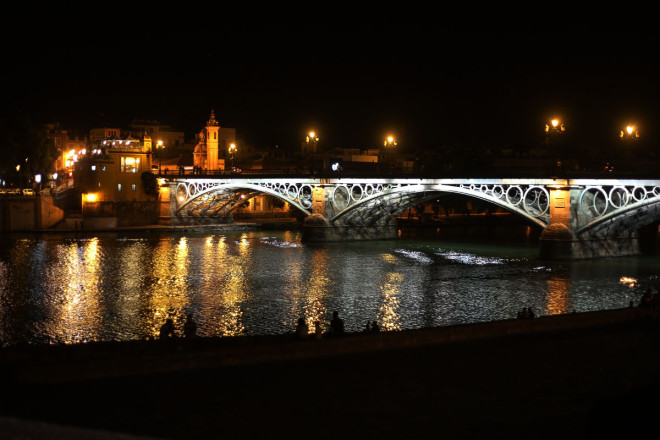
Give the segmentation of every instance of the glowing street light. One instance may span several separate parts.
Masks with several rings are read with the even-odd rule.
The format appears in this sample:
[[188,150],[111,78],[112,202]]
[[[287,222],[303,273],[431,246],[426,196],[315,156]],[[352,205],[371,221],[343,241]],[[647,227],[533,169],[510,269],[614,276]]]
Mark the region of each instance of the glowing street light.
[[637,129],[634,125],[630,124],[628,124],[625,128],[625,130],[620,131],[620,138],[632,139],[636,139],[639,138],[639,133]]
[[307,135],[303,144],[302,142],[302,153],[309,153],[313,154],[318,153],[318,148],[319,138],[316,132],[312,130]]
[[559,119],[555,118],[550,121],[550,124],[546,124],[545,127],[545,132],[548,133],[561,133],[565,131],[565,129],[564,125]]
[[237,149],[236,145],[235,143],[231,143],[228,149],[228,150],[231,155],[231,159],[232,171],[234,170],[234,155]]
[[394,136],[390,135],[385,139],[384,144],[384,146],[387,147],[392,147],[397,146],[397,142]]
[[162,151],[165,147],[165,146],[162,140],[158,140],[156,144],[156,147],[158,155],[159,162],[158,171],[160,175],[161,173]]

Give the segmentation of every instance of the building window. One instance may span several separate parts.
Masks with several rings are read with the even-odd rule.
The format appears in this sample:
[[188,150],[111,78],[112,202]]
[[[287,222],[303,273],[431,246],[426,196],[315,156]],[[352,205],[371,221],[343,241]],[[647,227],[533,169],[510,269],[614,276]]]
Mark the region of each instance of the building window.
[[106,171],[106,166],[104,166],[106,165],[102,166],[102,171]]
[[132,190],[135,191],[136,191],[136,184],[132,184]]
[[96,171],[96,165],[92,165],[91,168],[92,171]]
[[140,157],[121,157],[121,172],[128,172],[137,173],[140,168]]
[[117,189],[118,187],[118,191],[121,191],[122,189],[122,184],[118,184]]

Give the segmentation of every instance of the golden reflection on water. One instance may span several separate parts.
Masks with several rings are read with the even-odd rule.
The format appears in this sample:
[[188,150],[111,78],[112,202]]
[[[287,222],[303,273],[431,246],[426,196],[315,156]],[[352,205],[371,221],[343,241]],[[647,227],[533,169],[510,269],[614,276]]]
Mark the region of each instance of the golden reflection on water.
[[569,283],[568,278],[556,275],[547,280],[547,293],[546,295],[547,299],[545,315],[555,315],[568,313],[569,303]]
[[[389,272],[385,274],[385,279],[380,287],[383,301],[378,313],[378,322],[381,329],[385,331],[397,330],[401,329],[400,318],[398,314],[399,302],[398,298],[404,278],[403,274],[396,272]],[[398,264],[398,259],[393,255],[389,253],[381,254],[381,259],[387,263]]]
[[99,290],[99,283],[101,268],[101,257],[97,237],[84,242],[75,242],[57,248],[57,264],[48,271],[47,278],[48,293],[46,297],[51,303],[48,308],[52,316],[45,324],[48,328],[46,332],[59,342],[72,343],[99,340],[100,336],[102,320],[102,311],[101,296]]
[[196,319],[199,326],[199,334],[205,336],[236,336],[245,334],[244,315],[243,305],[249,296],[248,272],[251,265],[251,244],[247,234],[243,234],[238,240],[232,243],[227,243],[225,236],[212,236],[206,237],[201,257],[201,265],[204,269],[199,290],[204,294],[195,295],[197,314]]
[[[167,318],[174,319],[176,329],[182,328],[184,316],[184,310],[189,300],[189,294],[186,279],[189,269],[189,249],[187,237],[180,237],[172,248],[172,240],[166,239],[160,240],[156,247],[151,265],[151,277],[152,282],[145,293],[147,303],[148,316],[144,324],[146,333],[153,337],[158,337],[160,328]],[[128,261],[129,267],[132,263]]]
[[316,320],[320,323],[321,331],[326,331],[326,317],[328,313],[325,302],[330,281],[328,274],[328,254],[327,249],[320,249],[312,255],[311,264],[311,272],[309,281],[307,285],[306,300],[303,308],[306,318],[306,322],[310,329],[310,331],[314,331]]
[[[328,312],[325,302],[331,281],[328,275],[328,250],[323,248],[313,250],[310,260],[310,266],[307,272],[298,260],[286,268],[289,276],[288,286],[294,286],[289,293],[292,303],[292,313],[288,317],[288,321],[283,323],[286,328],[295,329],[299,317],[295,314],[300,310],[311,333],[315,331],[315,323],[319,321],[320,331],[325,332],[328,327]],[[308,271],[309,280],[304,281]]]

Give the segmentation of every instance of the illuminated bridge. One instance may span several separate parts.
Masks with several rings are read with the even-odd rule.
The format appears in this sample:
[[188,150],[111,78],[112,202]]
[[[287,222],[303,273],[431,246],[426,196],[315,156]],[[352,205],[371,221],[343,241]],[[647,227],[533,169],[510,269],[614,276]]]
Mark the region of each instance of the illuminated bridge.
[[405,210],[448,193],[459,194],[488,202],[520,216],[544,229],[541,238],[541,255],[550,258],[587,258],[637,254],[638,250],[637,230],[660,220],[660,180],[576,179],[441,179],[258,177],[247,176],[210,178],[206,176],[173,176],[162,185],[161,202],[168,210],[172,224],[217,223],[231,221],[231,212],[247,200],[257,195],[267,194],[285,201],[306,216],[303,228],[303,241],[330,241],[384,239],[397,237],[396,217]]

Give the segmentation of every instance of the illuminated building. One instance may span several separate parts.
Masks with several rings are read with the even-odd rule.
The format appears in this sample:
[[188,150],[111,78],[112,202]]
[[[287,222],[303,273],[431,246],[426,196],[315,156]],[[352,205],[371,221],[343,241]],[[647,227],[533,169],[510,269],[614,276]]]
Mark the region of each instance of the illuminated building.
[[[225,170],[225,160],[219,157],[227,157],[230,152],[230,146],[236,143],[236,130],[233,128],[226,128],[220,127],[212,109],[210,117],[204,130],[200,131],[198,137],[198,141],[193,150],[193,165],[199,167],[203,170],[220,171]],[[233,149],[235,153],[239,149]]]
[[[144,210],[144,206],[138,209],[139,205],[155,205],[156,195],[149,193],[149,189],[145,187],[142,176],[144,172],[152,172],[152,139],[146,134],[142,140],[129,137],[125,139],[106,139],[75,154],[75,164],[74,181],[76,189],[81,195],[83,217],[120,217],[119,223],[133,224],[140,219],[122,219],[117,207],[122,206],[122,211],[127,213],[130,218],[132,212],[140,209]],[[153,219],[145,219],[141,221],[153,222]]]

